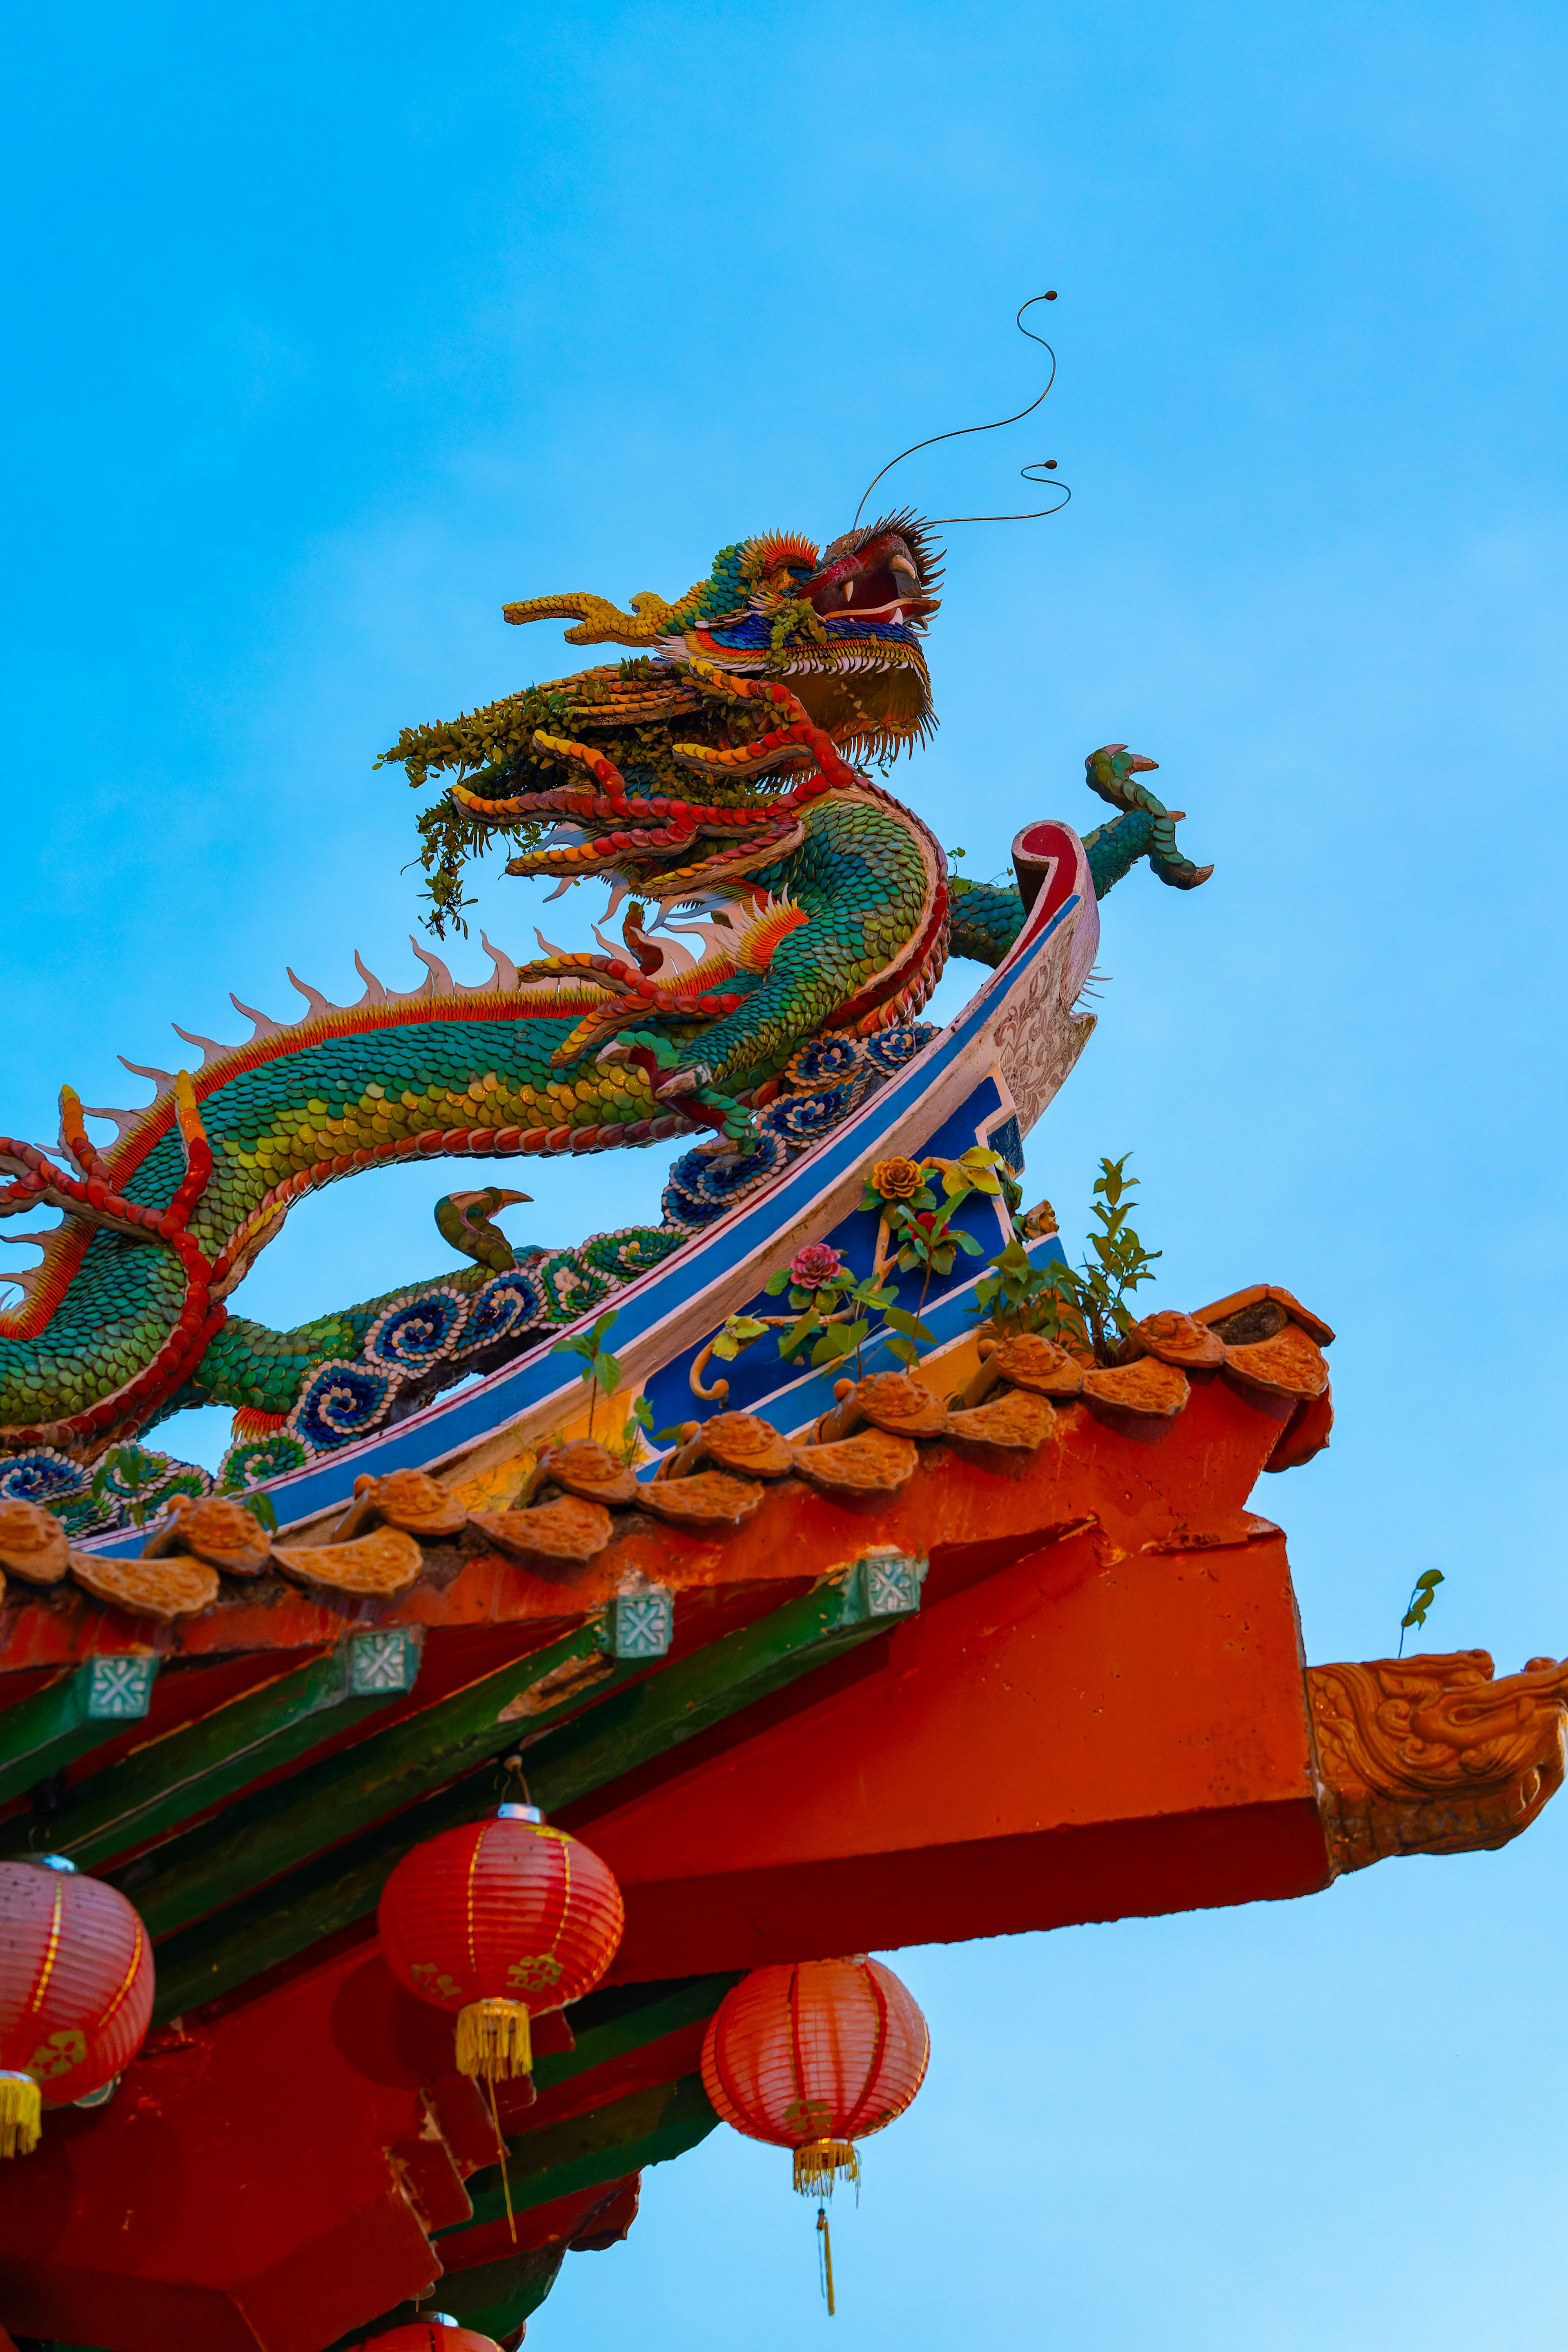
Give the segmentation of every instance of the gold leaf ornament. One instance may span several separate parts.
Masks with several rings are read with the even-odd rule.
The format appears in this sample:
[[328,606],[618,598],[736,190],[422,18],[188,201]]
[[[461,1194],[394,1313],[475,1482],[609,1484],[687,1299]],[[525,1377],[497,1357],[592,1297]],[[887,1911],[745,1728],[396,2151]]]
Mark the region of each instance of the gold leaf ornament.
[[62,1521],[38,1505],[19,1499],[0,1501],[0,1567],[34,1585],[51,1585],[62,1580],[69,1569],[69,1545]]
[[415,1538],[404,1531],[384,1526],[371,1534],[350,1541],[314,1547],[273,1545],[273,1559],[291,1579],[307,1585],[367,1598],[395,1597],[409,1590],[423,1571],[423,1555]]
[[202,1613],[217,1601],[220,1590],[218,1575],[209,1565],[186,1556],[130,1559],[103,1557],[73,1549],[69,1555],[72,1580],[99,1600],[135,1616],[168,1622]]

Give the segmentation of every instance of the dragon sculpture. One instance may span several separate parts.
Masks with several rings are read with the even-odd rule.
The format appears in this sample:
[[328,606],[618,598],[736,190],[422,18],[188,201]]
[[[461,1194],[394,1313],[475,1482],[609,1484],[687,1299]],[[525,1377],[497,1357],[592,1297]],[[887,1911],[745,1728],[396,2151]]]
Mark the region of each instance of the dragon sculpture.
[[[903,512],[817,547],[795,534],[765,533],[721,551],[709,575],[674,604],[643,593],[626,610],[581,593],[507,605],[506,620],[570,619],[569,643],[622,646],[630,657],[514,694],[450,722],[407,729],[383,759],[446,789],[420,821],[434,933],[462,920],[464,866],[498,836],[511,845],[510,875],[607,881],[622,934],[595,955],[553,951],[520,967],[486,940],[493,978],[465,986],[426,949],[423,983],[397,995],[360,966],[364,994],[339,1007],[289,973],[308,1009],[290,1024],[239,1006],[254,1034],[233,1048],[176,1030],[204,1055],[195,1071],[151,1071],[154,1097],[140,1113],[88,1110],[64,1087],[58,1149],[0,1137],[0,1216],[58,1210],[17,1309],[0,1318],[0,1493],[47,1502],[78,1528],[115,1511],[90,1469],[108,1449],[192,1404],[233,1406],[237,1434],[219,1477],[232,1490],[295,1465],[403,1414],[470,1372],[492,1370],[652,1265],[847,1115],[931,1034],[915,1024],[952,952],[994,967],[1018,933],[1025,909],[1016,891],[951,881],[937,838],[868,771],[921,740],[934,724],[923,642],[940,577],[929,528]],[[436,1220],[463,1266],[281,1332],[228,1312],[227,1300],[297,1201],[324,1184],[390,1160],[577,1154],[682,1137],[701,1137],[672,1168],[660,1221],[560,1249],[512,1249],[490,1218],[523,1194],[493,1187],[443,1198]],[[1177,852],[1173,817],[1137,778],[1154,764],[1111,745],[1089,758],[1089,783],[1121,813],[1086,843],[1099,895],[1145,855],[1163,881],[1189,888],[1207,877]],[[165,1484],[205,1486],[205,1474],[164,1462]],[[117,1139],[100,1151],[86,1119],[113,1120]],[[702,953],[663,927],[684,914]]]

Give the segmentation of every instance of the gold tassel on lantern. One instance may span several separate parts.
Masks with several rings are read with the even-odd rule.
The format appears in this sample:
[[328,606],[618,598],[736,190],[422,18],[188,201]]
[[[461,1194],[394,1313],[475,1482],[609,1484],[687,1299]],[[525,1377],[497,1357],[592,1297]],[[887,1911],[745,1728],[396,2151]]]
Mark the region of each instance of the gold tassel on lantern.
[[0,2070],[0,2159],[30,2154],[37,2147],[41,2132],[41,2102],[38,2085],[29,2074]]
[[860,2177],[858,2157],[853,2143],[825,2137],[794,2149],[794,2188],[804,2196],[831,2197],[836,2179],[840,2176],[858,2184]]
[[461,2074],[488,2081],[528,2074],[532,2071],[529,2011],[523,2003],[506,1999],[487,1998],[465,2006],[458,2014],[456,2036],[457,2067]]
[[826,2206],[819,2204],[816,2224],[820,2242],[819,2247],[821,2283],[829,2317],[837,2314],[833,2274],[830,2231]]

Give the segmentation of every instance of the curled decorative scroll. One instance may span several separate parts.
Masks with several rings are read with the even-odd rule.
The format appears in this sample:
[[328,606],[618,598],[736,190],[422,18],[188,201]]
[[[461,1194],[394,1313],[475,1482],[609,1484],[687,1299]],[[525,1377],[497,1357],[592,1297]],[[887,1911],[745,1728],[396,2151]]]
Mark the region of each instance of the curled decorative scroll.
[[1521,1673],[1497,1680],[1489,1654],[1478,1651],[1308,1668],[1307,1685],[1319,1774],[1319,1801],[1335,1875],[1393,1856],[1415,1853],[1444,1853],[1501,1847],[1529,1826],[1563,1781],[1568,1707],[1568,1661],[1532,1658]]

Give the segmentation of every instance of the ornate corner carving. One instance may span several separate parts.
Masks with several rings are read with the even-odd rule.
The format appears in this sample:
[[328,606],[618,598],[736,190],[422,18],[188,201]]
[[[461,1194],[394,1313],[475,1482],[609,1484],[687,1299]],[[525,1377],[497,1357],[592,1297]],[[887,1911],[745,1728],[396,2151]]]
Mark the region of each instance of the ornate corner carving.
[[1497,1680],[1489,1653],[1473,1652],[1310,1667],[1305,1675],[1318,1769],[1319,1799],[1334,1875],[1402,1854],[1457,1853],[1500,1847],[1527,1829],[1563,1781],[1568,1726],[1568,1660],[1531,1659],[1521,1673]]
[[[1017,1114],[1021,1130],[1026,1135],[1062,1086],[1081,1054],[1095,1025],[1095,1015],[1076,1013],[1072,1008],[1083,974],[1072,948],[1083,936],[1081,909],[1069,917],[1059,941],[1048,943],[1029,980],[1013,994],[994,1028],[992,1041]],[[1098,925],[1089,940],[1088,961],[1091,962]]]

